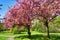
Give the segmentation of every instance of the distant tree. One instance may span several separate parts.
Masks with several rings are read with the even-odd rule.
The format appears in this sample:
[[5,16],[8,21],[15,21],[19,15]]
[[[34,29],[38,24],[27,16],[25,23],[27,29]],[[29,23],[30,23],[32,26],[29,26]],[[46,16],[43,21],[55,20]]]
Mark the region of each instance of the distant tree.
[[[0,7],[4,5],[0,4]],[[0,9],[1,11],[1,7]]]

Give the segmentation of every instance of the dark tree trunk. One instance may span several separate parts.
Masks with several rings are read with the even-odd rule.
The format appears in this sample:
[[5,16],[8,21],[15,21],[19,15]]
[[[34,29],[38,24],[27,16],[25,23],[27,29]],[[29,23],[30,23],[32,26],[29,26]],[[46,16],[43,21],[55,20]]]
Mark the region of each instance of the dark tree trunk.
[[27,25],[28,35],[29,39],[31,37],[30,26],[31,25]]
[[47,37],[50,38],[49,32],[48,21],[46,19],[45,25],[46,25]]

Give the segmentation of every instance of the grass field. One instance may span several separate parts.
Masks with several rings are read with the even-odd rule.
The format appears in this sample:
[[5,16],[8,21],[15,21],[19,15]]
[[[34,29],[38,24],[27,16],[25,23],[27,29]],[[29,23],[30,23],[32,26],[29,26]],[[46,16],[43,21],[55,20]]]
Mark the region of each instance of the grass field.
[[23,32],[20,34],[15,34],[8,32],[4,31],[6,32],[1,32],[0,35],[0,40],[8,40],[9,37],[13,38],[15,40],[60,40],[60,33],[50,33],[50,37],[52,38],[48,39],[47,37],[47,34],[46,33],[42,33],[36,32],[35,31],[31,32],[32,34],[31,33],[31,38],[26,37],[28,36],[27,33],[28,32]]

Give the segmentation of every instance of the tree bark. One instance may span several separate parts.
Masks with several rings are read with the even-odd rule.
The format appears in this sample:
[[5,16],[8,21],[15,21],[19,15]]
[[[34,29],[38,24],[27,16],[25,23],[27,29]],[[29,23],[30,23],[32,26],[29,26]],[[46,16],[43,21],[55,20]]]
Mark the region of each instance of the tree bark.
[[28,35],[29,39],[31,37],[30,26],[31,25],[27,25]]
[[50,38],[49,29],[48,25],[48,21],[46,20],[45,24],[47,33],[47,37]]

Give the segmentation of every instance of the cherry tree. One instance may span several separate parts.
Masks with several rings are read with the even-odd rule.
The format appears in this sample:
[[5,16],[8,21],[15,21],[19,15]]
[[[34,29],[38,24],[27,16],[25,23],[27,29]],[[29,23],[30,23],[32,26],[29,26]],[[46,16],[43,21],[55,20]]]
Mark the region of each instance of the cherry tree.
[[[34,6],[34,9],[38,17],[39,16],[39,19],[43,21],[47,29],[48,38],[50,38],[50,36],[49,36],[49,28],[48,25],[51,20],[53,20],[56,17],[60,15],[60,0],[45,0],[45,1],[41,1],[41,0],[38,1],[36,0],[36,1],[34,1],[34,4],[35,6]],[[40,1],[40,2],[39,1]],[[41,3],[40,2],[41,2]]]
[[12,9],[11,7],[7,13],[6,12],[5,18],[3,22],[4,26],[8,28],[10,28],[14,25],[16,24],[20,27],[22,25],[28,26],[27,27],[29,36],[31,36],[30,30],[31,22],[32,20],[36,18],[42,21],[42,23],[43,21],[47,29],[47,34],[49,39],[50,38],[49,33],[49,27],[48,26],[49,22],[59,15],[60,15],[60,0],[16,0],[18,3],[18,5],[15,5]]
[[[21,6],[21,2],[22,3],[28,4],[25,6],[29,5],[30,5],[30,6],[32,9],[34,16],[33,14],[34,18],[35,18],[39,19],[43,21],[47,29],[48,38],[50,38],[49,33],[49,29],[48,25],[50,21],[54,19],[56,17],[60,15],[60,0],[17,0],[17,1]],[[26,6],[25,8],[27,8]]]
[[31,22],[31,21],[33,17],[33,15],[31,11],[33,10],[29,9],[29,5],[26,10],[26,8],[23,7],[26,7],[22,5],[26,5],[22,3],[21,5],[23,6],[17,5],[16,5],[12,8],[10,8],[6,14],[4,20],[3,18],[3,22],[4,28],[5,28],[9,29],[15,27],[13,26],[18,25],[17,29],[18,28],[22,27],[20,26],[22,25],[26,26],[28,31],[28,35],[30,38],[31,34],[30,30]]

